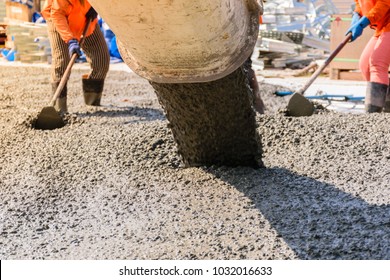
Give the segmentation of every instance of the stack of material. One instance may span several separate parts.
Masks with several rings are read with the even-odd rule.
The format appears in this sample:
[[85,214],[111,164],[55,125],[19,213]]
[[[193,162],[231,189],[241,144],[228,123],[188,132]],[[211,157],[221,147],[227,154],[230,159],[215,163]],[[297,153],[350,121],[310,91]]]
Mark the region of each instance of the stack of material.
[[354,1],[346,0],[332,0],[332,1],[338,12],[338,13],[343,14],[351,14],[354,9],[355,6]]
[[5,21],[10,24],[24,21],[27,22],[31,22],[32,20],[32,16],[35,10],[34,9],[32,5],[28,5],[27,3],[22,3],[16,2],[9,0],[5,1],[6,11],[6,16]]
[[330,40],[330,19],[332,14],[337,14],[344,13],[348,14],[352,13],[353,5],[353,1],[347,0],[308,0],[304,1],[296,0],[270,0],[265,3],[264,7],[263,24],[261,27],[266,30],[303,32],[307,36],[311,36],[326,40]]
[[[255,50],[256,54],[259,54],[258,59],[262,61],[263,68],[280,68],[301,69],[309,65],[314,60],[319,60],[324,59],[326,53],[329,49],[329,42],[315,47],[311,45],[307,45],[304,34],[300,32],[263,31],[260,31],[259,35],[259,39],[256,45]],[[255,58],[251,60],[257,60]]]
[[7,32],[8,38],[7,47],[16,51],[15,60],[28,63],[45,62],[51,62],[51,51],[50,44],[48,39],[47,28],[46,24],[23,23],[18,25],[9,25]]
[[264,9],[263,22],[260,26],[259,41],[256,47],[256,52],[260,52],[258,59],[260,59],[265,67],[287,68],[300,68],[309,65],[312,60],[324,60],[330,52],[331,24],[331,19],[333,14],[340,13],[351,14],[353,9],[353,1],[348,0],[269,0],[264,3]]
[[5,2],[4,0],[0,0],[0,22],[3,22],[5,17],[6,17],[6,7]]

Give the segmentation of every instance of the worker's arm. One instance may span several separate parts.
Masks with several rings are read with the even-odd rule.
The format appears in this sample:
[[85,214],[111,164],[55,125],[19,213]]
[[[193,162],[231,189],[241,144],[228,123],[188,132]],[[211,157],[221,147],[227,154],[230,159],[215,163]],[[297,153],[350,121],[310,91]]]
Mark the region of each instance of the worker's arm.
[[353,41],[361,35],[363,31],[363,29],[370,25],[374,26],[383,19],[390,9],[390,0],[378,0],[375,5],[371,8],[367,7],[362,7],[366,9],[370,9],[368,13],[362,14],[362,8],[360,5],[358,0],[355,0],[356,6],[354,13],[353,13],[351,25],[346,34],[351,33],[352,37],[351,36],[351,41]]
[[350,27],[351,26],[352,26],[356,24],[360,19],[362,15],[362,13],[360,5],[358,0],[355,0],[356,5],[355,8],[355,9],[352,15],[352,19]]
[[358,0],[355,0],[355,4],[356,4],[355,8],[354,13],[356,13],[361,16],[362,14],[362,10]]
[[370,22],[368,18],[364,16],[363,16],[354,24],[347,30],[346,35],[349,33],[351,33],[351,42],[355,40],[360,36],[362,35],[364,28],[365,28],[370,25]]
[[390,8],[390,1],[386,0],[377,0],[375,6],[370,10],[366,16],[369,20],[371,24],[371,25],[375,25],[383,20],[386,14],[389,12]]
[[63,40],[67,43],[72,39],[74,38],[74,36],[70,29],[68,22],[67,16],[68,16],[72,7],[71,6],[68,1],[64,0],[53,0],[51,11],[51,18],[55,26],[57,31],[60,35]]
[[263,2],[265,1],[262,0],[258,0],[259,8],[259,16],[263,15],[264,10],[264,6]]

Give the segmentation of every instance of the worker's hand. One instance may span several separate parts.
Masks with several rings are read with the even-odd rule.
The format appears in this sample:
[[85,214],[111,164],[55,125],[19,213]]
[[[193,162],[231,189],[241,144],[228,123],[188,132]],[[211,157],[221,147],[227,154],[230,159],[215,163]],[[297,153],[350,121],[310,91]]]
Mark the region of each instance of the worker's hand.
[[351,27],[357,23],[360,19],[361,17],[359,13],[355,12],[353,12],[351,23],[350,27],[351,25]]
[[72,57],[73,53],[76,53],[79,58],[81,55],[81,51],[80,46],[77,40],[76,39],[72,39],[68,42],[68,47],[70,57],[71,55]]
[[346,36],[348,33],[352,33],[351,42],[358,38],[358,37],[362,35],[363,29],[367,27],[370,23],[369,19],[367,17],[363,16],[353,25],[350,27],[346,33]]
[[97,18],[98,14],[92,6],[88,11],[85,16],[86,18],[92,21],[93,20]]

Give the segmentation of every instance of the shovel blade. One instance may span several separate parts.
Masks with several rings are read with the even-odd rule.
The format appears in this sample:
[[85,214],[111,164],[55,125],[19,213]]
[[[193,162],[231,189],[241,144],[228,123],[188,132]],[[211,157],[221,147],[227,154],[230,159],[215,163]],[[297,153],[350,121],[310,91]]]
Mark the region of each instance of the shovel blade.
[[299,117],[302,116],[311,116],[314,112],[314,105],[306,98],[302,95],[298,93],[294,93],[291,97],[287,106],[289,116]]
[[37,119],[35,123],[35,128],[38,129],[47,130],[51,130],[63,127],[65,124],[62,118],[59,114],[55,109],[55,108],[50,106],[48,107],[44,107],[40,113],[38,115]]

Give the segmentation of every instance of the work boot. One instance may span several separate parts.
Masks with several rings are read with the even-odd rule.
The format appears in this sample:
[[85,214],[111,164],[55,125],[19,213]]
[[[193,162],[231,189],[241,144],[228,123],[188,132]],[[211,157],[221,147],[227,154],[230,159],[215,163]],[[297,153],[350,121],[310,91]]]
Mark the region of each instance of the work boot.
[[94,79],[88,79],[83,76],[82,83],[83,88],[84,100],[86,105],[96,106],[100,106],[101,99],[104,85],[104,80]]
[[388,89],[388,85],[374,82],[368,82],[366,93],[365,102],[365,109],[367,113],[382,112],[383,108],[385,105],[386,96]]
[[382,110],[386,113],[390,113],[390,87],[389,85],[386,96],[384,110]]
[[[59,96],[56,100],[54,107],[61,115],[68,113],[67,102],[67,84],[65,84]],[[53,83],[52,84],[52,89],[53,95],[54,95],[60,83],[61,82],[55,82]]]

